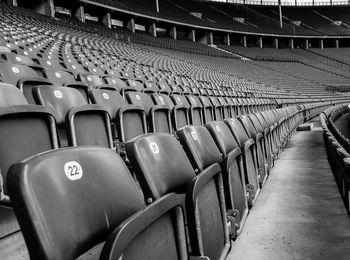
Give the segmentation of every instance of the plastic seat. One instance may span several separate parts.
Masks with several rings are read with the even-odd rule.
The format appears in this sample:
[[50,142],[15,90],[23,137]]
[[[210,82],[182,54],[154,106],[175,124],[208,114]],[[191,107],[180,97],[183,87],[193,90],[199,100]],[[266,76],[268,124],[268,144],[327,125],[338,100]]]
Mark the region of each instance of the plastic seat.
[[246,188],[250,195],[249,201],[248,201],[250,205],[253,205],[260,191],[260,183],[257,162],[256,153],[255,148],[256,150],[254,139],[250,138],[246,132],[243,126],[239,120],[235,118],[231,119],[233,118],[224,120],[227,125],[231,131],[240,147],[243,154],[243,166],[245,174],[245,178],[247,182]]
[[[101,259],[110,259],[107,254],[112,250],[116,254],[120,248],[130,243],[130,238],[135,236],[134,230],[140,230],[138,221],[145,225],[150,219],[157,220],[154,215],[163,216],[157,212],[166,213],[166,201],[145,209],[145,205],[139,191],[122,159],[114,152],[108,149],[95,147],[79,147],[62,149],[45,153],[23,160],[11,168],[8,180],[9,191],[29,252],[31,259],[74,259],[100,243],[108,240]],[[122,245],[113,243],[121,234],[124,239]],[[162,226],[168,226],[169,222],[167,217],[158,223]],[[176,206],[177,202],[170,201],[170,209]],[[130,221],[136,225],[132,231],[130,225]],[[154,230],[155,234],[161,235],[164,233]]]
[[[246,189],[246,181],[243,166],[243,154],[232,133],[226,124],[222,121],[213,121],[205,125],[211,135],[221,154],[223,159],[221,163],[225,192],[226,207],[229,215],[235,214],[234,210],[238,210],[235,220],[237,227],[237,235],[241,233],[248,213],[248,202],[247,200],[250,196]],[[207,144],[209,138],[201,140]]]
[[33,87],[40,85],[47,85],[52,83],[46,79],[38,77],[37,73],[31,68],[23,65],[12,64],[5,62],[0,64],[0,71],[1,77],[4,82],[17,86],[24,94],[29,103],[35,104],[32,94]]
[[155,105],[152,100],[150,96],[145,93],[133,92],[127,92],[125,95],[130,105],[131,104],[138,105],[143,107],[145,111],[148,122],[149,128],[149,132],[160,132],[172,134],[172,127],[171,123],[170,110],[167,106],[163,105]]
[[189,113],[190,111],[191,124],[194,125],[204,125],[203,111],[203,107],[198,97],[196,96],[191,95],[187,96],[188,103],[190,104],[190,108]]
[[0,107],[5,107],[17,105],[24,105],[28,104],[28,102],[21,91],[13,85],[4,83],[0,83]]
[[189,115],[188,108],[184,105],[180,105],[182,104],[175,105],[169,96],[165,94],[161,93],[155,93],[151,95],[152,98],[154,103],[158,105],[163,105],[167,106],[170,110],[171,112],[172,124],[174,131],[176,131],[182,127],[189,124],[190,123],[189,119]]
[[145,195],[145,200],[150,203],[155,199],[169,193],[174,192],[186,195],[186,213],[192,254],[196,256],[206,256],[212,259],[223,259],[228,253],[230,246],[227,223],[222,181],[220,165],[216,163],[217,159],[221,160],[220,154],[212,153],[207,157],[203,165],[204,170],[196,175],[188,159],[179,142],[171,135],[160,133],[143,135],[126,144],[126,150],[131,163],[139,180]]
[[[104,76],[103,79],[105,84],[106,84],[110,87],[114,88],[115,89],[123,96],[124,96],[124,93],[128,91],[135,91],[134,88],[129,87],[125,81],[119,78],[107,76]],[[108,87],[106,86],[102,86],[102,88]]]
[[224,120],[223,107],[220,103],[218,99],[215,97],[211,97],[213,96],[209,97],[209,99],[211,102],[214,109],[213,112],[214,110],[214,116],[216,121]]
[[203,108],[203,112],[204,122],[207,123],[208,123],[215,120],[214,115],[214,109],[211,102],[208,97],[204,96],[200,96],[199,98],[202,104]]
[[85,99],[78,90],[72,88],[53,86],[40,86],[33,89],[33,94],[37,104],[45,106],[55,111],[57,124],[59,132],[60,147],[83,145],[95,145],[113,148],[113,144],[110,123],[110,118],[108,112],[102,106],[87,104]]
[[243,125],[246,131],[250,138],[253,138],[255,143],[258,172],[259,175],[260,185],[264,184],[268,176],[268,165],[266,161],[265,148],[264,138],[264,134],[263,132],[259,132],[255,127],[248,116],[244,115],[241,116],[237,118]]
[[82,73],[84,74],[79,74],[79,77],[81,81],[91,89],[96,88],[99,86],[104,84],[103,80],[99,77],[99,76],[87,73]]
[[[0,140],[2,144],[0,148],[0,167],[4,186],[0,188],[0,192],[5,195],[7,194],[6,181],[9,167],[17,161],[25,157],[33,155],[37,153],[53,149],[58,148],[56,129],[54,117],[50,111],[44,107],[32,105],[26,105],[24,97],[10,89],[10,86],[4,97],[8,97],[7,104],[1,103],[0,114]],[[9,203],[8,198],[1,196],[3,204]],[[2,86],[0,92],[1,94],[5,94],[3,90],[7,87]],[[9,104],[10,101],[13,105]]]
[[[215,159],[215,162],[220,164],[222,168],[223,181],[224,185],[225,197],[228,218],[230,225],[230,237],[235,238],[237,234],[237,231],[241,232],[240,224],[242,218],[242,227],[248,212],[248,205],[246,200],[245,183],[245,179],[241,179],[241,175],[245,175],[238,159],[235,164],[236,157],[240,156],[240,151],[239,149],[232,154],[230,165],[228,165],[225,156],[222,156],[208,129],[198,126],[186,126],[178,131],[177,135],[189,158],[196,172],[199,173],[203,171],[208,163],[209,158]],[[211,129],[210,122],[207,126]],[[232,183],[234,179],[237,183]],[[235,206],[234,202],[238,203]],[[226,130],[230,133],[229,129]],[[233,170],[237,172],[232,172]]]

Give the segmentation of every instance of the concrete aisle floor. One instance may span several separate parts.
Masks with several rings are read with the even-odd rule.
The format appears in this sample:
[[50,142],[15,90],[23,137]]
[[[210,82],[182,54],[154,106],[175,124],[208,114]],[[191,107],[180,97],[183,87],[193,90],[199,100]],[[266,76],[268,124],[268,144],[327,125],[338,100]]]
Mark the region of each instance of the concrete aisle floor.
[[227,259],[335,259],[350,259],[350,219],[346,212],[328,163],[323,141],[322,130],[319,126],[319,122],[314,122],[317,126],[311,131],[297,132],[281,154],[252,210],[249,215],[242,233],[233,244],[232,249]]

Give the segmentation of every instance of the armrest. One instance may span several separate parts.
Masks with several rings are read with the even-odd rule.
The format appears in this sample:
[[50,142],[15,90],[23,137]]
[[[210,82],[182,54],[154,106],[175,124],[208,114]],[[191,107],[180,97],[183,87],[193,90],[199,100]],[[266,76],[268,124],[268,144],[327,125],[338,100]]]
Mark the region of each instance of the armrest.
[[0,206],[7,207],[11,207],[11,201],[8,195],[5,195],[3,187],[4,185],[3,178],[0,170]]
[[[177,194],[171,193],[157,200],[148,206],[144,209],[136,213],[130,217],[118,226],[111,234],[106,241],[101,253],[100,259],[105,260],[120,259],[127,248],[131,242],[149,226],[156,221],[160,217],[173,209],[178,206],[181,207],[181,203],[179,198]],[[179,216],[183,217],[181,210]],[[186,241],[180,241],[184,243]]]

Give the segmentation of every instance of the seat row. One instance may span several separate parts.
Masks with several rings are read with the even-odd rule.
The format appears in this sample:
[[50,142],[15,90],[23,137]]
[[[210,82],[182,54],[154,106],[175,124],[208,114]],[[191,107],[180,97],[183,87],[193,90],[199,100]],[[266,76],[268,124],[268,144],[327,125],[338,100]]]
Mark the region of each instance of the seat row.
[[[78,112],[75,117],[80,126],[71,125],[72,140],[86,140],[71,144],[85,147],[59,148],[55,120],[56,116],[48,107],[14,104],[1,108],[0,125],[2,141],[6,148],[2,152],[7,159],[7,169],[1,168],[3,174],[6,194],[9,195],[32,259],[74,259],[105,240],[100,259],[191,259],[225,259],[233,239],[242,231],[246,218],[281,151],[298,125],[304,121],[304,110],[321,109],[327,104],[312,104],[309,108],[289,107],[212,121],[202,125],[186,125],[172,135],[168,133],[155,133],[141,134],[125,142],[126,161],[112,149],[85,146],[91,144],[106,146],[95,141],[104,139],[105,131],[96,127],[99,120],[87,113],[81,119]],[[65,93],[56,92],[56,99],[65,99]],[[44,91],[53,89],[46,87]],[[134,174],[139,186],[133,178]]]
[[349,198],[350,186],[350,173],[349,175],[350,167],[350,142],[337,128],[334,123],[341,116],[349,112],[349,107],[346,105],[339,105],[330,108],[326,110],[320,114],[320,119],[322,126],[323,130],[324,140],[326,148],[328,160],[341,196],[344,202],[345,207],[348,213],[350,213],[350,202]]

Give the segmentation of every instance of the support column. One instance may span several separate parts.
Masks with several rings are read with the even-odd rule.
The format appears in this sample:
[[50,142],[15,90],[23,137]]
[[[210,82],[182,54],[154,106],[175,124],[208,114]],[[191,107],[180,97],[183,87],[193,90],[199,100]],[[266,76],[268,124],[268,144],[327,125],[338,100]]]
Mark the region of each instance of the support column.
[[273,45],[277,50],[279,47],[279,42],[278,38],[275,38],[273,44]]
[[127,29],[133,33],[135,33],[135,22],[134,18],[132,18],[128,21],[127,25]]
[[149,28],[148,31],[152,36],[156,37],[157,35],[157,28],[155,23],[152,23]]
[[212,45],[213,43],[213,33],[211,32],[210,31],[207,35],[207,43],[208,45]]
[[294,49],[294,39],[290,39],[289,41],[289,45],[290,49]]
[[242,41],[243,47],[247,47],[247,36],[244,35],[242,39]]
[[320,39],[320,48],[323,49],[324,49],[324,40],[322,39]]
[[262,37],[259,37],[258,40],[257,44],[259,48],[263,48],[263,42]]
[[225,44],[228,46],[230,46],[231,45],[230,40],[231,42],[230,35],[231,34],[226,34],[224,40]]
[[177,38],[177,30],[176,26],[173,26],[170,30],[169,35],[170,35],[172,39],[176,40]]
[[305,39],[305,49],[309,49],[309,40],[307,39]]
[[50,17],[54,18],[55,16],[55,11],[54,0],[49,0],[48,2],[48,6],[49,10],[48,10]]
[[336,39],[335,42],[335,48],[339,48],[339,39]]
[[111,18],[111,14],[109,13],[107,13],[103,18],[103,24],[105,25],[109,28],[113,27],[112,26]]
[[196,36],[195,31],[196,30],[192,29],[189,34],[189,39],[191,39],[191,41],[195,42],[196,40]]
[[85,22],[85,13],[84,6],[82,5],[80,6],[79,6],[76,12],[75,16],[79,21],[84,22]]

